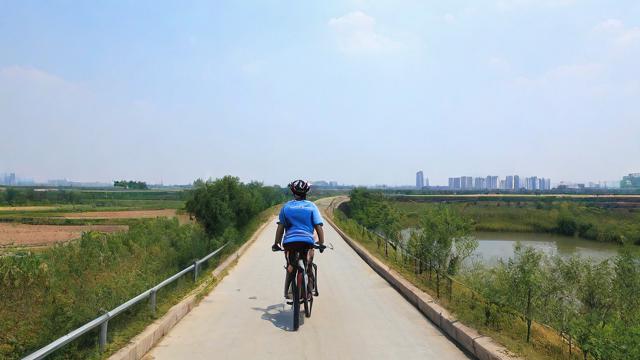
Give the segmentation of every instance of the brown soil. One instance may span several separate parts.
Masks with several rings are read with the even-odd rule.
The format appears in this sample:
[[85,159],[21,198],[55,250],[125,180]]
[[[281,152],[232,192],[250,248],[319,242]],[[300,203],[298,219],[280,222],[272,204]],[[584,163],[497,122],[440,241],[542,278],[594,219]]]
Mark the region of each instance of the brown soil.
[[128,226],[124,225],[89,225],[73,226],[51,225],[34,225],[7,223],[0,223],[0,247],[11,246],[24,246],[49,245],[58,242],[63,242],[79,238],[83,232],[92,231],[106,232],[108,233],[128,230]]
[[176,209],[164,209],[162,210],[137,210],[115,211],[94,211],[62,214],[62,217],[69,219],[116,219],[139,218],[173,217],[176,217]]

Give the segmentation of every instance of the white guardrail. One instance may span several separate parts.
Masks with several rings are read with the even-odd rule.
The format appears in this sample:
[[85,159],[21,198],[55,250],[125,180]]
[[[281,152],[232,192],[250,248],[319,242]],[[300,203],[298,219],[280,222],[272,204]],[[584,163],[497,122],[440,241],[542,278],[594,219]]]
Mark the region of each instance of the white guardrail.
[[99,343],[101,351],[104,351],[107,341],[108,322],[117,315],[145,299],[149,298],[149,305],[154,314],[156,310],[156,295],[158,290],[171,283],[190,271],[194,271],[194,282],[199,274],[200,264],[208,260],[226,247],[227,243],[199,260],[195,260],[193,264],[172,276],[164,280],[155,286],[111,310],[63,336],[38,350],[23,358],[23,360],[29,360],[42,359],[84,334],[100,326]]

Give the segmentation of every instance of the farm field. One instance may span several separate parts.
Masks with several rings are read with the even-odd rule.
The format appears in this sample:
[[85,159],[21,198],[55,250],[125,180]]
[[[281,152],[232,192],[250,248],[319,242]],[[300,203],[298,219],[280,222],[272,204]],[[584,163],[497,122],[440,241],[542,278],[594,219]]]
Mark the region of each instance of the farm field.
[[19,246],[41,246],[50,245],[54,243],[70,241],[81,237],[83,232],[94,231],[106,233],[110,233],[122,231],[126,231],[130,228],[126,225],[68,225],[64,226],[54,225],[36,225],[9,223],[0,223],[0,247]]
[[63,218],[70,219],[118,219],[141,218],[149,218],[164,217],[171,218],[177,215],[175,209],[163,209],[159,210],[135,210],[113,211],[91,211],[61,214]]
[[184,207],[183,192],[146,192],[72,191],[60,190],[55,192],[56,198],[37,198],[43,194],[21,188],[19,195],[23,195],[26,201],[0,206],[0,251],[4,253],[27,248],[33,249],[71,241],[81,238],[84,232],[98,232],[102,233],[127,232],[133,224],[157,218],[177,218],[180,224],[186,224],[192,222],[187,215],[183,214],[181,209]]

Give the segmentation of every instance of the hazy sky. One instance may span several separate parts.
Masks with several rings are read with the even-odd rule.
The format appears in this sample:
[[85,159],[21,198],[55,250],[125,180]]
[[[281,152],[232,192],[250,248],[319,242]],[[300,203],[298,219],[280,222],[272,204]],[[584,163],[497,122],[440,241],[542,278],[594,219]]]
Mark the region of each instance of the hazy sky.
[[547,176],[555,180],[610,180],[640,169],[640,2],[636,0],[605,1],[555,0],[419,1],[150,1],[0,1],[0,172],[11,171],[38,179],[57,178],[108,181],[118,178],[185,184],[199,177],[217,177],[227,174],[281,184],[293,178],[323,179],[358,184],[412,184],[415,172],[421,168],[433,183],[445,184],[447,176],[516,174]]

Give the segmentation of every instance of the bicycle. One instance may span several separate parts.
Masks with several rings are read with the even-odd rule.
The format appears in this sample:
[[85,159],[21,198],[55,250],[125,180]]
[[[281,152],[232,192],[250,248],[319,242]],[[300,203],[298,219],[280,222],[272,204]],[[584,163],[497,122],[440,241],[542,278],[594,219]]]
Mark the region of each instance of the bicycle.
[[[294,252],[291,265],[293,266],[291,286],[292,292],[292,301],[287,303],[292,305],[293,309],[293,330],[297,331],[299,327],[300,317],[300,303],[302,303],[304,308],[305,317],[310,318],[313,304],[313,296],[319,296],[317,280],[317,265],[312,262],[310,269],[307,263],[306,250],[290,250]],[[323,245],[315,244],[312,247],[322,251],[327,247]],[[286,251],[280,247],[276,251]]]

